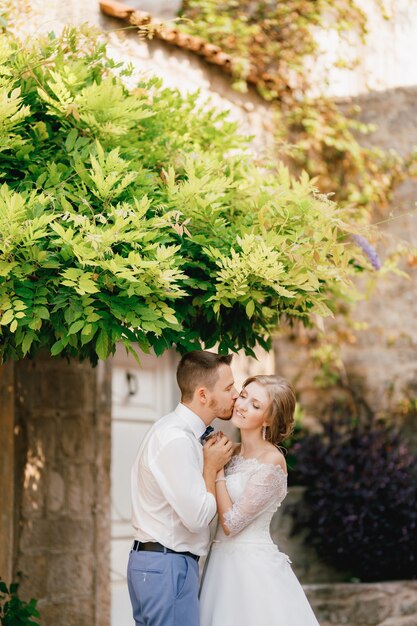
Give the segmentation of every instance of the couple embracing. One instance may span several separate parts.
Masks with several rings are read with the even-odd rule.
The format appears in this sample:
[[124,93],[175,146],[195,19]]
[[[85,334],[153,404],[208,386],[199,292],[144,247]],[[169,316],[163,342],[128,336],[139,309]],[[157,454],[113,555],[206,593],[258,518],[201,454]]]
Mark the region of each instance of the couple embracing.
[[[183,356],[177,368],[177,379],[182,399],[174,411],[156,422],[143,441],[132,469],[132,502],[135,539],[129,556],[128,583],[135,626],[319,626],[317,621],[285,554],[281,553],[270,537],[269,528],[272,516],[285,497],[287,490],[287,473],[285,460],[277,445],[290,434],[294,424],[295,394],[287,380],[274,376],[255,376],[246,380],[240,393],[236,391],[230,363],[232,357],[204,351],[192,351]],[[210,424],[216,418],[231,421],[240,430],[241,444],[233,444],[222,432],[210,434]],[[206,566],[199,595],[199,558],[208,552],[210,536],[209,524],[217,512],[219,522]]]

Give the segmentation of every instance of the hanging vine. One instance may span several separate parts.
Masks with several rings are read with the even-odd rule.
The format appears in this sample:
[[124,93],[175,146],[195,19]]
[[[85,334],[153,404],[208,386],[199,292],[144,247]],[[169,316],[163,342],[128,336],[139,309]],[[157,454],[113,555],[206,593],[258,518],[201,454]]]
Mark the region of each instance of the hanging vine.
[[[281,157],[290,162],[295,173],[303,170],[316,179],[321,193],[332,193],[339,203],[351,205],[367,220],[369,212],[388,203],[396,186],[414,170],[415,155],[403,158],[395,152],[361,145],[361,138],[373,131],[373,127],[358,120],[359,107],[343,110],[330,98],[322,94],[318,97],[311,97],[312,87],[317,92],[317,84],[312,84],[311,68],[320,53],[317,32],[335,30],[342,40],[365,42],[368,27],[366,15],[355,0],[298,0],[254,2],[250,0],[184,0],[179,28],[185,32],[202,37],[219,46],[233,58],[232,69],[235,89],[246,90],[248,83],[256,83],[256,88],[263,98],[276,104],[276,134]],[[381,2],[375,6],[386,18]],[[346,61],[338,58],[334,63],[346,66]]]

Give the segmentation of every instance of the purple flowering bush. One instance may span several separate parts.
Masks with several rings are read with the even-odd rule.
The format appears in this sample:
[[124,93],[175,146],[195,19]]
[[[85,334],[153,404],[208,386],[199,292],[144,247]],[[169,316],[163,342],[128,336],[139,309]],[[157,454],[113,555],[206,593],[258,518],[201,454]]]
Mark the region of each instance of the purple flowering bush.
[[294,521],[294,532],[300,529],[308,529],[307,541],[314,544],[323,560],[363,581],[410,579],[417,578],[417,458],[409,451],[398,433],[393,427],[378,421],[371,415],[353,420],[349,417],[339,415],[326,422],[323,433],[308,435],[294,445],[292,451],[296,460],[295,469],[298,481],[306,485],[304,513],[293,509]]

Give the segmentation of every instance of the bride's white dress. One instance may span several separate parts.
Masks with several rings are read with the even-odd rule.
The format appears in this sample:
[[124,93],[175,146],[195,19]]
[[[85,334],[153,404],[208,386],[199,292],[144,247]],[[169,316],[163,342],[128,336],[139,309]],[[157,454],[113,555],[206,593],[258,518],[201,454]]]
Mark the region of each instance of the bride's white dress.
[[286,496],[287,490],[287,475],[280,467],[235,455],[225,469],[227,489],[234,506],[225,516],[225,521],[230,533],[227,537],[219,525],[204,572],[200,597],[200,608],[201,626],[319,626],[302,588],[291,567],[289,557],[282,553],[272,541],[269,530],[271,518]]

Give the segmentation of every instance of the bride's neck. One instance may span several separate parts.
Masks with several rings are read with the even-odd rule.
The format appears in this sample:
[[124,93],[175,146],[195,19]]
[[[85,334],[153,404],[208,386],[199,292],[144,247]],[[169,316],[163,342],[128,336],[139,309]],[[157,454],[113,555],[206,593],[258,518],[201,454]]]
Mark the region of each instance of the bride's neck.
[[241,437],[240,454],[248,458],[256,456],[262,452],[263,442],[258,432],[241,432]]

